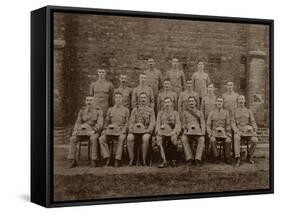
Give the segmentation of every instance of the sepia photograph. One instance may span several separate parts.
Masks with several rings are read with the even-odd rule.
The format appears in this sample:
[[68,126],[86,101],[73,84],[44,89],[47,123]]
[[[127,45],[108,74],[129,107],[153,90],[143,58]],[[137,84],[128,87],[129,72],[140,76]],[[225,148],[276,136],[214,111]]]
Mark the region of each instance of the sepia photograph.
[[167,15],[150,13],[139,13],[80,12],[58,10],[52,13],[52,82],[53,113],[52,150],[52,197],[54,203],[124,199],[138,199],[147,197],[188,196],[208,196],[208,194],[242,194],[258,192],[265,193],[272,189],[271,176],[273,164],[271,160],[273,141],[271,141],[272,116],[271,79],[271,22],[237,20],[233,21],[229,18],[220,18]]

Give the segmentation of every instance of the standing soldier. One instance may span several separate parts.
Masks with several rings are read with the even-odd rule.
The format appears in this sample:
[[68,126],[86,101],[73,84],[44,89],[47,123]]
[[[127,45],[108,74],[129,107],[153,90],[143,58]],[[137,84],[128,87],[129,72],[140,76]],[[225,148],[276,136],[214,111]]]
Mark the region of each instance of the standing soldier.
[[189,108],[189,100],[188,102],[189,97],[195,97],[196,101],[196,104],[198,108],[199,106],[199,98],[198,93],[193,91],[193,84],[192,80],[187,80],[186,83],[186,90],[180,93],[178,103],[178,110],[180,115],[182,115],[182,114],[185,110]]
[[216,108],[216,95],[214,93],[214,84],[210,83],[207,88],[207,95],[204,96],[201,103],[201,111],[203,112],[205,120],[207,120],[209,113]]
[[163,79],[161,71],[155,68],[155,62],[153,58],[149,58],[148,61],[148,65],[149,69],[144,72],[146,75],[148,87],[149,85],[152,89],[154,94],[154,97],[157,97],[160,89],[161,89],[162,85]]
[[198,93],[200,101],[199,106],[200,106],[202,98],[207,94],[207,86],[210,82],[210,80],[209,76],[204,70],[204,62],[200,61],[199,61],[197,65],[197,70],[192,76],[192,80],[194,88],[194,91]]
[[[125,141],[128,128],[129,114],[129,109],[123,106],[122,101],[122,93],[118,92],[116,92],[114,96],[115,100],[115,105],[112,107],[108,109],[104,125],[104,128],[101,136],[99,139],[100,147],[103,158],[106,159],[106,166],[108,166],[110,162],[110,154],[108,142],[109,140],[113,140],[115,144],[116,140],[117,142],[117,146],[114,156],[115,154],[115,167],[118,167],[120,161],[122,157],[123,147],[124,141]],[[115,136],[110,136],[107,132],[107,128],[112,128],[118,132]]]
[[217,139],[216,132],[220,131],[221,129],[220,133],[226,133],[222,137],[226,138],[222,141],[224,141],[224,155],[225,161],[227,164],[231,164],[230,160],[231,136],[230,118],[229,113],[227,110],[223,109],[223,101],[224,103],[223,97],[217,97],[216,100],[216,108],[209,113],[207,121],[207,131],[210,141],[213,154],[215,162],[218,163],[219,161],[219,154],[217,148],[216,137]]
[[[191,166],[195,159],[195,163],[199,168],[202,164],[202,155],[204,150],[205,144],[205,124],[204,117],[202,112],[196,108],[196,101],[195,97],[190,96],[188,99],[189,104],[189,108],[184,111],[183,114],[183,120],[182,122],[184,131],[181,138],[183,146],[185,157],[188,165]],[[194,139],[197,143],[195,155],[195,158],[192,151],[192,147],[191,143]],[[191,132],[193,128],[194,129],[195,129],[197,133],[192,134]]]
[[231,120],[231,125],[234,132],[234,145],[235,161],[235,166],[239,167],[240,165],[240,153],[241,141],[241,137],[243,137],[243,133],[244,129],[250,126],[253,132],[249,139],[250,146],[249,150],[247,154],[247,161],[252,164],[255,162],[252,159],[258,140],[256,132],[257,131],[257,127],[253,114],[251,110],[246,108],[245,105],[245,96],[243,95],[238,95],[238,106],[237,108],[233,110]]
[[[157,167],[164,168],[162,167],[167,167],[167,163],[166,154],[164,153],[170,153],[170,157],[172,158],[172,163],[174,167],[176,163],[176,158],[177,138],[181,131],[181,124],[178,112],[172,109],[172,98],[168,97],[164,99],[164,110],[158,112],[156,126],[156,133],[157,143],[159,147],[162,160],[163,162]],[[166,148],[167,148],[165,152],[163,144],[167,144]],[[170,151],[166,151],[170,148]]]
[[[207,95],[204,96],[201,102],[201,106],[200,108],[203,113],[205,121],[207,121],[208,116],[210,112],[216,108],[216,96],[214,93],[214,84],[210,83],[207,88]],[[209,156],[210,152],[209,136],[207,132],[207,134],[205,138],[205,152],[206,156]]]
[[103,110],[103,114],[105,115],[109,107],[112,106],[112,101],[113,87],[112,83],[109,82],[105,80],[106,75],[106,70],[104,69],[97,69],[98,75],[98,80],[95,82],[91,83],[90,88],[90,95],[93,96],[94,96],[94,102]]
[[170,97],[172,100],[172,105],[173,109],[176,109],[177,107],[177,97],[176,92],[172,91],[171,88],[170,80],[169,79],[165,79],[163,85],[163,91],[159,93],[157,101],[157,112],[164,110],[164,100],[166,97]]
[[[90,139],[92,150],[91,159],[92,159],[91,163],[91,167],[95,167],[96,165],[97,158],[98,144],[98,137],[103,125],[103,115],[102,111],[97,109],[93,107],[93,97],[89,96],[85,98],[86,104],[86,106],[83,106],[80,110],[74,128],[74,130],[70,139],[70,144],[68,158],[70,161],[70,166],[71,168],[75,166],[76,164],[76,147],[79,140],[84,138],[85,136],[85,132],[87,132],[86,135],[90,137]],[[81,135],[81,131],[83,131],[84,132],[83,136]]]
[[147,165],[146,161],[149,147],[149,141],[155,125],[155,115],[154,110],[150,107],[146,106],[147,102],[147,95],[144,91],[140,95],[140,104],[132,110],[129,123],[129,133],[127,139],[127,144],[129,156],[130,159],[129,166],[132,166],[134,159],[134,147],[136,139],[134,138],[139,137],[141,137],[142,149],[142,155],[143,165],[147,167]]
[[185,86],[185,76],[182,70],[180,70],[179,66],[179,62],[177,58],[173,58],[172,61],[172,69],[167,72],[167,78],[170,79],[172,88],[172,90],[176,92],[177,94],[178,97],[181,91],[182,92],[184,90]]
[[120,86],[114,90],[114,95],[117,92],[119,92],[123,94],[123,103],[124,107],[129,108],[127,109],[131,110],[131,103],[132,93],[132,89],[127,86],[127,75],[125,74],[121,74],[119,78],[120,82]]
[[147,85],[147,79],[146,74],[142,73],[139,77],[139,85],[135,88],[133,89],[132,100],[132,108],[135,108],[139,103],[140,94],[143,92],[144,92],[148,95],[147,100],[147,106],[152,108],[153,110],[155,105],[153,90],[152,89],[152,88]]
[[237,107],[237,102],[238,94],[233,90],[234,86],[233,82],[229,82],[226,84],[227,90],[227,92],[226,92],[222,95],[224,99],[224,108],[229,111],[229,114],[231,114],[233,110]]

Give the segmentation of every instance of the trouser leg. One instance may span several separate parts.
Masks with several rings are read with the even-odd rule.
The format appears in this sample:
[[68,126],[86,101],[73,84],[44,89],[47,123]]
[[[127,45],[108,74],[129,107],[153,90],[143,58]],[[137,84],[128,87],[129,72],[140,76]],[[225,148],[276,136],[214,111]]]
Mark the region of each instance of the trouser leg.
[[215,137],[211,137],[210,140],[211,148],[214,158],[218,157],[219,155],[217,147],[217,143]]
[[224,156],[226,160],[229,160],[230,159],[231,145],[231,139],[230,138],[226,138],[225,142],[224,143]]
[[157,145],[159,146],[160,154],[161,157],[164,162],[167,162],[165,152],[163,146],[163,137],[159,135],[157,135]]
[[171,142],[169,148],[170,146],[170,157],[172,160],[176,160],[177,158],[177,137],[178,137],[177,135],[173,135],[172,137],[171,135]]
[[195,158],[196,160],[200,160],[201,162],[203,151],[204,151],[205,143],[205,138],[202,136],[201,136],[197,138],[197,146]]
[[150,134],[144,134],[142,137],[142,155],[143,161],[144,163],[146,162],[149,146]]
[[234,134],[234,148],[235,158],[236,158],[240,157],[240,153],[241,139],[239,135],[238,134]]
[[117,146],[116,150],[115,157],[116,160],[120,160],[122,159],[122,155],[124,142],[126,138],[126,135],[122,134],[123,135],[120,135],[118,139]]
[[255,151],[257,143],[258,143],[258,138],[256,137],[251,137],[249,144],[250,143],[249,147],[250,145],[248,153],[248,157],[250,157],[250,159],[253,155]]
[[182,141],[183,148],[186,160],[187,161],[193,159],[193,155],[192,150],[190,145],[190,141],[189,137],[185,136],[187,135],[182,135],[181,139]]
[[97,160],[98,158],[98,140],[99,134],[96,133],[96,134],[91,135],[90,139],[91,145],[91,159],[93,160]]
[[106,135],[102,135],[99,139],[100,148],[102,157],[104,158],[108,158],[110,157],[110,153],[108,144],[107,140],[108,140]]
[[134,160],[134,152],[135,138],[133,134],[128,134],[127,139],[127,146],[129,157],[130,160]]
[[69,151],[68,155],[68,159],[72,160],[75,159],[76,155],[77,145],[78,141],[78,137],[76,136],[71,136],[70,140]]

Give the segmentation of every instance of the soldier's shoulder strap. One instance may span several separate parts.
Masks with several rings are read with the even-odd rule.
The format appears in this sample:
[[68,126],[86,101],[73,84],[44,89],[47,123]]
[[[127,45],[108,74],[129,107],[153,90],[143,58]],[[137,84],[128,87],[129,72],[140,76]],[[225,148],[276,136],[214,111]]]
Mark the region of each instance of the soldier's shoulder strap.
[[192,110],[188,108],[185,110],[190,113],[195,119],[196,117],[196,119],[200,125],[200,116],[197,115],[196,112],[195,112]]

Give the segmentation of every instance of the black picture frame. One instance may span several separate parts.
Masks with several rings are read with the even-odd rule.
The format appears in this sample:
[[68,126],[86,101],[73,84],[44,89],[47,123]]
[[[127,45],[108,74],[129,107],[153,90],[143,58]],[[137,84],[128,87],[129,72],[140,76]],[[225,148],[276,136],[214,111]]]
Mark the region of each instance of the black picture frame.
[[[274,99],[274,21],[267,19],[255,19],[230,17],[192,15],[133,11],[98,9],[72,7],[52,6],[47,6],[31,12],[31,201],[45,207],[55,207],[85,205],[104,204],[151,201],[184,199],[195,198],[219,197],[245,195],[266,194],[274,192]],[[53,106],[53,26],[53,16],[54,12],[94,14],[135,17],[155,17],[160,18],[205,21],[269,25],[270,29],[270,62],[269,66],[270,74],[270,108],[270,134],[270,188],[265,190],[237,191],[232,191],[220,193],[199,193],[176,195],[152,196],[133,198],[105,199],[82,201],[76,201],[54,202],[53,199]]]

